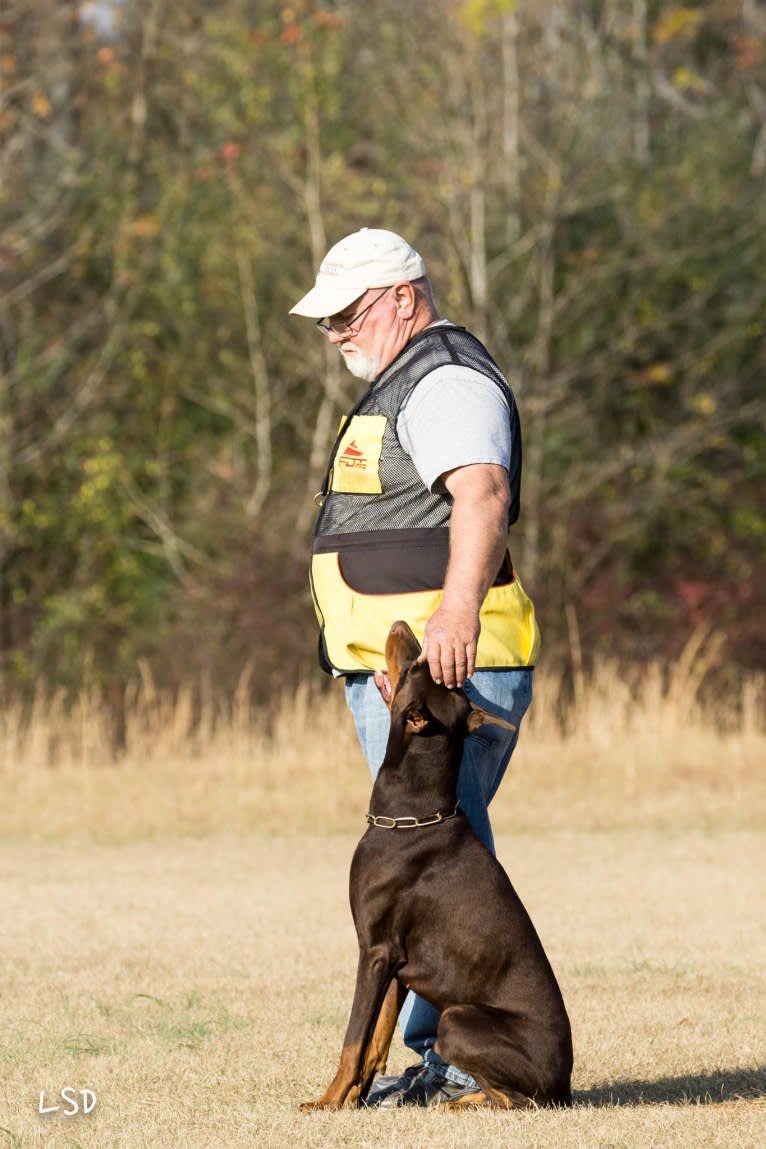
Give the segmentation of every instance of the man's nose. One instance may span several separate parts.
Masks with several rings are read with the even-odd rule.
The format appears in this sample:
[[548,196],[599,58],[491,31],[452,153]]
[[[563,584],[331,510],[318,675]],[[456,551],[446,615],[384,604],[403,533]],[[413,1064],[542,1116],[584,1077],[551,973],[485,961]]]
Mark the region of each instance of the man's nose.
[[335,330],[336,329],[332,327],[328,330],[327,334],[330,341],[335,344],[336,343],[343,342],[345,339],[345,334]]

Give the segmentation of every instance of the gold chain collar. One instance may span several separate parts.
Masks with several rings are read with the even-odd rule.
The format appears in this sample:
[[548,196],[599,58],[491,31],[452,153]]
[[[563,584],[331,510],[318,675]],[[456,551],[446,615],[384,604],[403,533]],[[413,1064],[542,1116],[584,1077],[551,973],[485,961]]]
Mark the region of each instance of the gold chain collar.
[[370,813],[366,814],[366,820],[369,825],[391,830],[402,829],[412,829],[434,825],[455,817],[459,812],[459,804],[451,812],[439,811],[422,819],[414,816],[389,817],[385,816],[377,816]]

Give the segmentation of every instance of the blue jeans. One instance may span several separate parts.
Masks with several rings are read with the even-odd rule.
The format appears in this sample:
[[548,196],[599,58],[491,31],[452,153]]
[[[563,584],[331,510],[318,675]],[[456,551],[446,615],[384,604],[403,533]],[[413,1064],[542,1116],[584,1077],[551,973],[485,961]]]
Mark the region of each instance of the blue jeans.
[[[501,782],[518,738],[518,729],[532,699],[532,668],[514,670],[478,670],[464,685],[463,690],[471,701],[499,715],[518,727],[514,732],[488,724],[466,739],[458,780],[458,801],[477,835],[493,855],[495,851],[488,807]],[[350,675],[345,679],[346,699],[353,716],[360,744],[374,781],[384,757],[390,724],[389,712],[378,691],[371,674]],[[457,1084],[471,1084],[473,1079],[453,1066],[447,1066],[433,1050],[439,1015],[437,1009],[410,991],[405,1001],[399,1018],[405,1045]]]

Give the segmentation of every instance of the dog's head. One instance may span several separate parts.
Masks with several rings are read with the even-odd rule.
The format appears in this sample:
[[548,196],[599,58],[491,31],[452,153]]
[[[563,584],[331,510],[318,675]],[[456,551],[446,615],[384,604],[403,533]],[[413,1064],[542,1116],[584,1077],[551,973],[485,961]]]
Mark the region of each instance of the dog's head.
[[450,734],[465,737],[485,724],[490,723],[512,730],[517,728],[498,716],[472,703],[462,690],[448,688],[433,681],[427,662],[417,662],[422,648],[407,622],[397,621],[392,626],[387,639],[385,651],[386,665],[391,688],[390,706],[393,726],[396,719],[401,720],[404,733],[410,736],[427,733],[441,726]]

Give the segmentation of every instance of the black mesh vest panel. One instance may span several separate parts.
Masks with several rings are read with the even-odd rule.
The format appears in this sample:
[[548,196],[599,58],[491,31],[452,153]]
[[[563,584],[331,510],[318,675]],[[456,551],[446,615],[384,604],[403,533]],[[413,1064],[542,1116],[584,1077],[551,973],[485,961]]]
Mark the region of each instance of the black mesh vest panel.
[[382,492],[377,494],[353,494],[329,491],[334,455],[340,441],[338,437],[325,482],[326,498],[316,522],[314,550],[325,550],[337,546],[344,550],[355,541],[363,546],[364,537],[354,540],[349,536],[370,532],[395,531],[416,532],[448,527],[452,501],[446,490],[429,491],[422,481],[410,457],[401,446],[396,431],[397,416],[406,399],[421,380],[438,367],[457,364],[473,369],[490,379],[500,388],[506,400],[511,428],[511,454],[509,527],[519,516],[522,449],[520,424],[514,397],[501,371],[479,340],[464,329],[451,326],[440,326],[423,331],[409,343],[395,360],[369,388],[349,416],[358,415],[383,415],[387,419],[379,468]]

